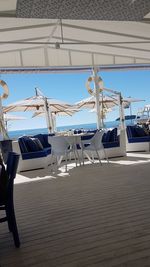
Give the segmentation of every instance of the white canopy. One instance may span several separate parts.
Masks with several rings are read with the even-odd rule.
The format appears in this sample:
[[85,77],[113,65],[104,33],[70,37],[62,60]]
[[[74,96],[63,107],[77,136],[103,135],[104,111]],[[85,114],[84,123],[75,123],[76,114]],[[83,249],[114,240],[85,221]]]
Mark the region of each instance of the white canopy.
[[[5,113],[10,112],[14,112],[23,111],[21,112],[30,111],[35,111],[37,110],[45,112],[44,106],[44,102],[42,97],[40,96],[35,96],[27,98],[26,99],[15,102],[8,105],[3,108],[3,110]],[[69,104],[60,100],[55,99],[51,98],[47,98],[47,101],[50,108],[52,112],[64,111],[65,107],[66,109],[72,107]]]
[[[109,95],[111,96],[105,95],[100,95],[99,99],[99,103],[102,104],[102,108],[106,108],[107,109],[112,108],[119,105],[118,101],[118,97],[115,95]],[[96,109],[96,98],[95,96],[91,96],[91,97],[86,98],[80,101],[75,103],[76,106],[80,108],[83,108]],[[123,107],[125,108],[129,106],[132,102],[136,102],[145,101],[141,99],[138,99],[129,97],[125,98],[123,98]]]
[[[6,0],[1,3],[0,10],[0,65],[1,71],[7,72],[20,71],[29,68],[28,71],[34,71],[40,68],[44,71],[55,70],[61,70],[65,68],[88,68],[92,66],[98,66],[102,69],[114,66],[119,67],[140,67],[145,66],[150,67],[150,24],[143,19],[147,12],[149,12],[149,5],[140,0],[126,1],[119,0],[116,8],[114,1],[107,1],[107,5],[102,4],[105,1],[96,1],[97,5],[94,5],[95,1],[90,1],[90,7],[84,2],[88,1],[70,1],[74,4],[77,12],[77,6],[83,14],[76,12],[79,20],[64,19],[63,12],[60,17],[55,11],[58,6],[56,1],[48,1],[47,7],[42,1],[32,1],[32,7],[29,0],[24,1]],[[104,15],[101,19],[109,19],[108,12],[111,12],[113,21],[96,20],[99,16],[96,17],[99,3],[102,8],[106,9]],[[71,11],[71,4],[68,6],[66,1],[58,1],[62,6],[62,10],[66,11],[66,17],[76,18],[75,14],[69,15]],[[114,10],[109,8],[110,2],[114,5]],[[91,20],[86,20],[88,16],[89,11]],[[118,20],[123,19],[124,21],[114,21],[115,17]],[[43,9],[39,8],[43,3]],[[140,20],[138,21],[127,21],[128,20]],[[85,4],[89,10],[84,8]],[[92,9],[95,16],[91,14]],[[56,17],[63,19],[55,19]],[[126,7],[126,12],[123,11]],[[124,19],[125,13],[127,14]]]
[[54,130],[52,117],[51,113],[52,111],[55,112],[63,110],[66,108],[68,108],[72,106],[62,101],[45,97],[37,87],[36,90],[36,96],[31,97],[20,101],[15,102],[6,106],[3,108],[3,112],[7,113],[8,112],[15,111],[13,112],[22,111],[43,111],[46,117],[47,126],[48,130],[49,133]]

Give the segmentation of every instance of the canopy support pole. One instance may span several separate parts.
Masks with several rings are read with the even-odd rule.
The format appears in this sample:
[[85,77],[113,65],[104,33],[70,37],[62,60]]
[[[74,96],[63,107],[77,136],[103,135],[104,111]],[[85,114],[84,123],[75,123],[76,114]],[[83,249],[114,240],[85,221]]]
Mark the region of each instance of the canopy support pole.
[[93,70],[94,84],[94,88],[96,103],[96,107],[97,123],[97,128],[99,131],[102,127],[103,128],[101,117],[100,108],[100,100],[99,91],[98,76],[97,74],[98,72],[96,67],[94,67]]

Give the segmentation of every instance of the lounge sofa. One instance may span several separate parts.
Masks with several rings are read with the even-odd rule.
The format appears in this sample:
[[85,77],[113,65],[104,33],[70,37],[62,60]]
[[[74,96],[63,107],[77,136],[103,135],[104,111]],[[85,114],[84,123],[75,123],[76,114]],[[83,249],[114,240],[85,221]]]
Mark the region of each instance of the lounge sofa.
[[27,136],[23,136],[18,139],[17,141],[13,141],[12,143],[12,147],[13,151],[18,153],[21,155],[20,157],[18,169],[18,172],[35,169],[41,168],[45,168],[49,164],[50,160],[51,148],[50,144],[48,142],[48,134],[40,134],[31,137]]
[[126,148],[127,152],[136,151],[149,151],[150,149],[150,135],[147,135],[147,134],[142,127],[136,125],[134,126],[127,126],[126,131]]
[[125,142],[125,131],[123,130],[118,130],[117,128],[113,128],[115,129],[109,130],[105,133],[104,134],[102,140],[104,148],[106,152],[108,158],[124,156],[126,155]]

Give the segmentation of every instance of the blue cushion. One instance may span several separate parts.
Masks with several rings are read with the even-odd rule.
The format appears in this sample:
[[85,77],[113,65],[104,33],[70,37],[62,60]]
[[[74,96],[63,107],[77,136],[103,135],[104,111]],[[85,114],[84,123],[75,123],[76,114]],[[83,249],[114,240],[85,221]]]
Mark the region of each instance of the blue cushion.
[[93,134],[89,135],[81,136],[81,140],[87,140],[91,139],[94,135],[95,134]]
[[27,153],[28,151],[28,149],[26,145],[24,137],[20,137],[19,139],[18,137],[18,142],[20,147],[21,153]]
[[143,133],[142,127],[140,130],[140,127],[134,126],[127,126],[127,134],[128,138],[138,137],[141,136],[146,136],[144,135],[146,134],[142,135]]
[[111,130],[109,140],[109,142],[113,142],[117,141],[117,128],[113,128],[115,129]]
[[135,131],[138,137],[140,137],[147,136],[147,135],[144,130],[143,128],[139,127],[135,127]]
[[43,147],[48,147],[46,146],[47,144],[45,141],[44,135],[42,134],[36,134],[38,135],[34,135],[33,137],[38,138],[40,141]]
[[43,149],[47,155],[51,154],[51,149],[52,148],[48,147]]
[[51,146],[48,141],[48,136],[55,136],[55,134],[43,134],[43,136],[45,144],[45,149],[47,147],[51,147]]
[[126,130],[128,138],[131,138],[132,137],[131,126],[127,126]]
[[110,137],[111,131],[109,131],[111,130],[107,131],[105,138],[105,142],[109,142],[110,141]]
[[119,141],[114,141],[116,142],[109,142],[103,143],[104,148],[110,148],[115,147],[119,147],[120,145]]
[[99,130],[95,129],[97,130],[88,130],[87,133],[95,133]]
[[131,132],[131,136],[134,137],[138,137],[138,135],[136,131],[136,128],[133,126],[130,127]]
[[104,133],[102,137],[102,143],[105,143],[106,141],[106,133]]
[[128,142],[131,143],[144,142],[150,142],[150,136],[145,136],[141,137],[136,137],[128,138]]
[[22,159],[25,160],[29,159],[36,158],[46,157],[47,155],[47,153],[46,152],[42,150],[43,151],[39,151],[24,153],[22,153]]
[[43,146],[38,138],[31,138],[32,140],[35,144],[37,148],[37,151],[43,150]]
[[74,134],[78,134],[82,133],[82,130],[80,129],[75,129],[74,132]]
[[40,149],[36,142],[33,142],[35,141],[31,139],[33,138],[27,138],[26,140],[25,138],[26,147],[27,145],[28,152],[33,152],[38,151],[43,149]]

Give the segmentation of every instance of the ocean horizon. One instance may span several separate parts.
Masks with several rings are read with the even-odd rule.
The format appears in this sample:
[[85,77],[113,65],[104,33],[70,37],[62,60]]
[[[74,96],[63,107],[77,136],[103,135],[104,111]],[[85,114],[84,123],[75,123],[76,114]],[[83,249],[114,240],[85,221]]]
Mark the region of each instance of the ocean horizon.
[[[30,129],[14,130],[12,131],[8,130],[8,134],[10,138],[15,139],[16,139],[21,136],[26,135],[35,135],[40,133],[43,134],[48,133],[48,132],[47,128],[37,128],[35,129]],[[88,123],[86,124],[69,125],[63,126],[58,126],[57,129],[58,132],[63,131],[67,131],[76,129],[80,129],[91,130],[96,129],[96,123]],[[110,122],[105,122],[104,125],[105,128],[111,128],[118,127],[119,125],[119,121],[108,121]],[[125,122],[127,123],[125,124],[133,124],[133,120],[132,123],[130,120]]]

